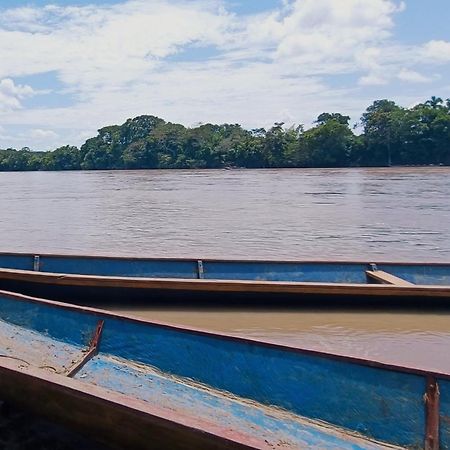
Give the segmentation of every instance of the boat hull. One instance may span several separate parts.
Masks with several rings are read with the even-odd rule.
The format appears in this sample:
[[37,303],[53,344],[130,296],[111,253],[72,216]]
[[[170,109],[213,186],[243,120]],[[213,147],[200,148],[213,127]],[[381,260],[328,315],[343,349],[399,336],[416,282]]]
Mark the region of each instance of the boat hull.
[[228,437],[206,431],[193,421],[188,423],[176,414],[169,415],[165,412],[150,409],[142,402],[134,400],[131,406],[130,397],[112,393],[104,389],[90,386],[81,386],[79,382],[44,373],[40,370],[24,369],[11,362],[4,362],[0,367],[0,391],[2,399],[50,420],[83,433],[83,435],[118,449],[128,448],[139,449],[168,449],[251,449],[258,448],[258,442],[239,442],[239,436],[231,432]]
[[122,258],[18,254],[0,254],[0,289],[12,290],[26,294],[75,302],[81,298],[91,303],[106,301],[135,302],[142,301],[153,304],[173,304],[215,306],[294,306],[299,305],[328,306],[345,304],[395,306],[446,306],[450,298],[450,264],[367,263],[363,262],[247,261]]
[[[293,448],[377,449],[392,445],[435,450],[450,447],[450,374],[385,364],[378,362],[290,347],[138,319],[97,310],[0,292],[0,392],[3,397],[105,439],[109,436],[134,448],[251,448],[268,449],[284,445]],[[146,434],[147,427],[155,433]]]
[[142,278],[102,277],[77,275],[36,273],[32,272],[0,270],[0,289],[46,298],[60,300],[82,305],[123,304],[128,305],[177,306],[224,307],[326,307],[346,306],[353,307],[372,307],[376,306],[397,308],[412,307],[448,307],[450,298],[450,287],[442,286],[416,286],[410,287],[383,285],[363,285],[315,283],[266,282],[223,280],[148,279]]

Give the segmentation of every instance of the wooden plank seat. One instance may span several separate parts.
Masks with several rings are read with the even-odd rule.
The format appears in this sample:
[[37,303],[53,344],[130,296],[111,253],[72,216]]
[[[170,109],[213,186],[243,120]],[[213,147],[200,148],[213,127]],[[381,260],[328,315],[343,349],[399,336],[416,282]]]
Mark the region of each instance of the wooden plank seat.
[[407,287],[410,286],[414,286],[414,284],[396,276],[384,271],[380,270],[366,270],[366,274],[368,278],[382,284],[386,284],[391,285]]

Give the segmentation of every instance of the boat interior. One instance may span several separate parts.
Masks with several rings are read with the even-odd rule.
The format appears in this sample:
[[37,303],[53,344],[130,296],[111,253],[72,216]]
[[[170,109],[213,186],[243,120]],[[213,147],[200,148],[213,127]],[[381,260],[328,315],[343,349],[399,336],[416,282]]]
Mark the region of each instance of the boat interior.
[[[15,295],[2,292],[0,298],[0,371],[11,366],[35,378],[45,377],[61,387],[59,395],[63,397],[79,392],[89,392],[99,398],[132,409],[138,408],[147,415],[214,436],[227,442],[251,442],[252,448],[340,448],[363,449],[422,446],[426,425],[423,398],[429,378],[433,376],[441,391],[441,413],[444,418],[450,416],[450,375],[432,375],[410,369],[386,367],[376,363],[293,349],[194,330],[147,322],[103,312]],[[450,443],[450,427],[444,421],[440,431],[442,442]],[[53,398],[51,404],[60,400]]]

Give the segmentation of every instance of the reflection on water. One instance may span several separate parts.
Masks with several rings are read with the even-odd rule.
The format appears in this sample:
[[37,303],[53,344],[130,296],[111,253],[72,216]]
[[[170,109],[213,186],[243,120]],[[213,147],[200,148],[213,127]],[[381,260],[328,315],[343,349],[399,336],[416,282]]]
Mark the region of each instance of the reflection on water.
[[[431,168],[267,170],[66,172],[0,173],[0,251],[14,251],[153,256],[295,259],[329,259],[450,261],[450,168]],[[158,311],[137,311],[141,315],[155,319],[238,334],[306,347],[450,371],[450,318],[448,314],[347,312],[337,313],[316,312]]]
[[450,372],[450,312],[414,313],[367,311],[362,312],[342,311],[323,312],[325,311],[248,311],[226,310],[222,311],[192,310],[176,310],[142,309],[138,310],[110,307],[115,311],[147,319],[218,331],[293,346],[371,359],[389,363],[406,365],[431,370]]

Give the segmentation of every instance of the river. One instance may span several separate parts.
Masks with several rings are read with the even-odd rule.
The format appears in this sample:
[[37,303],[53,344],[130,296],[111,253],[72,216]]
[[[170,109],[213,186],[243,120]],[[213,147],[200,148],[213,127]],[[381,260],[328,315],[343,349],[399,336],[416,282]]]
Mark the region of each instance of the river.
[[[52,172],[0,173],[0,251],[46,252],[141,256],[295,259],[334,259],[434,261],[450,261],[450,168],[429,168],[236,170]],[[227,311],[130,309],[123,305],[117,310],[148,318],[210,329],[293,345],[432,369],[450,371],[450,314],[446,311],[317,311],[307,310],[285,311]]]

